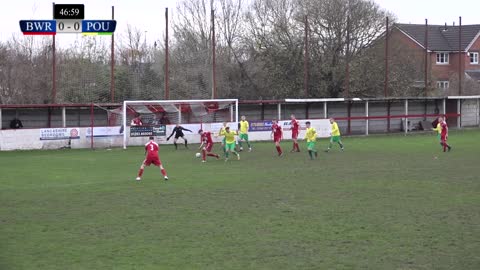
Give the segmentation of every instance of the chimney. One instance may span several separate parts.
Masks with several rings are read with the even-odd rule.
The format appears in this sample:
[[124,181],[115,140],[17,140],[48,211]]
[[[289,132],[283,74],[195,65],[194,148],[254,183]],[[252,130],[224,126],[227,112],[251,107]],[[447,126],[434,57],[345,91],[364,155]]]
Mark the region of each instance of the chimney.
[[448,30],[446,21],[445,24],[444,29],[442,29],[442,32],[444,32]]

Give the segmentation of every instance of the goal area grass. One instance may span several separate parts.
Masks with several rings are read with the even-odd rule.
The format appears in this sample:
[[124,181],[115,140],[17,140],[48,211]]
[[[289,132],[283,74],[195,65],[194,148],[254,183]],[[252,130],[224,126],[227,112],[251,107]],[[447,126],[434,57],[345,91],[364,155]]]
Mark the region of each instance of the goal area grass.
[[[448,153],[443,153],[435,134],[400,136],[343,137],[345,152],[336,146],[328,153],[323,152],[329,143],[327,139],[318,139],[319,159],[309,160],[304,141],[300,141],[301,153],[290,153],[291,141],[281,142],[286,155],[277,158],[273,142],[253,142],[253,152],[241,152],[241,161],[232,158],[228,161],[210,159],[205,163],[195,156],[197,145],[175,151],[173,145],[160,145],[160,156],[171,180],[165,182],[157,167],[147,167],[141,182],[134,181],[144,154],[143,148],[113,149],[0,152],[0,269],[320,269],[480,269],[480,130],[475,130],[451,131],[449,141],[454,148]],[[216,144],[213,151],[220,153],[220,144]]]

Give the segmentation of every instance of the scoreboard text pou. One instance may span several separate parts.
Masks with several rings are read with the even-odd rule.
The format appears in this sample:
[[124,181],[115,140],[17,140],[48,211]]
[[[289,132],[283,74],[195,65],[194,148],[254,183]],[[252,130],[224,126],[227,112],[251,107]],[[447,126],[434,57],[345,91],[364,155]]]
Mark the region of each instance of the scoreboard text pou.
[[84,20],[84,4],[54,4],[54,20],[23,20],[19,21],[21,30],[24,35],[54,35],[58,33],[81,33],[87,35],[111,35],[116,29],[116,20]]

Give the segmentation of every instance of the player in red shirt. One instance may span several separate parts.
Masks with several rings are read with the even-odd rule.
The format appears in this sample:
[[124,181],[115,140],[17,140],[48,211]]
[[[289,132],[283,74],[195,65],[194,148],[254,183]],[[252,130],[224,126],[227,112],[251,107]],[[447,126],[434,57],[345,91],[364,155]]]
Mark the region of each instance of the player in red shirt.
[[158,143],[154,142],[154,137],[149,137],[150,141],[149,142],[145,144],[145,149],[146,157],[141,166],[139,170],[138,175],[136,179],[138,181],[140,181],[143,173],[144,171],[145,166],[149,166],[153,164],[158,167],[160,167],[161,172],[164,177],[164,180],[168,180],[168,177],[166,171],[163,166],[159,158],[159,157],[158,153],[159,149]]
[[448,134],[448,127],[446,122],[443,118],[439,118],[441,119],[441,122],[440,122],[442,130],[441,131],[441,143],[443,147],[443,152],[446,152],[447,149],[447,147],[449,152],[451,150],[451,146],[447,144]]
[[212,133],[208,131],[204,131],[200,129],[198,132],[200,134],[201,138],[201,144],[199,148],[200,149],[202,149],[202,162],[206,162],[206,156],[210,156],[214,157],[218,160],[220,158],[218,154],[212,153],[213,146]]
[[300,152],[300,151],[297,139],[299,134],[299,121],[297,120],[296,119],[294,114],[292,114],[291,117],[291,129],[292,133],[293,147],[291,151],[289,152]]
[[278,156],[282,156],[283,154],[283,152],[280,146],[280,143],[283,137],[282,134],[282,129],[280,125],[279,126],[277,120],[273,120],[272,123],[272,131],[271,136],[273,136],[273,139],[275,143],[278,154]]

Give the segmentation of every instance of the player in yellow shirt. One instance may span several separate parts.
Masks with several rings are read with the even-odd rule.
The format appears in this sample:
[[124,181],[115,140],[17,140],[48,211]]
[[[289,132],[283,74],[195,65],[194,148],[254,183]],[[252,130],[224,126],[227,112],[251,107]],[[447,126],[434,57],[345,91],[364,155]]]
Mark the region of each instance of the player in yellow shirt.
[[248,135],[249,126],[249,122],[247,121],[245,116],[241,116],[241,120],[239,123],[239,141],[240,151],[243,151],[242,143],[244,140],[247,144],[249,148],[249,152],[252,151],[251,144],[250,146]]
[[334,142],[338,143],[341,148],[342,152],[344,149],[344,145],[343,145],[341,140],[340,131],[338,125],[335,121],[334,118],[330,118],[331,128],[331,136],[329,146],[327,150],[324,152],[328,152],[331,149],[332,145]]
[[315,128],[311,127],[311,124],[308,120],[306,123],[306,129],[305,138],[307,142],[307,149],[311,160],[315,159],[316,158],[318,154],[316,149],[315,148],[316,141],[317,135]]
[[235,150],[235,137],[237,134],[237,132],[235,131],[231,131],[229,127],[228,126],[224,128],[226,129],[225,130],[222,135],[225,137],[225,154],[226,158],[225,161],[228,161],[229,157],[229,153],[232,153],[236,155],[238,160],[240,160],[240,156]]
[[437,128],[433,128],[431,129],[437,132],[437,136],[439,141],[442,146],[443,146],[441,139],[442,128],[441,123],[443,119],[444,118],[440,117],[438,119],[438,123],[436,127]]
[[[220,129],[218,133],[218,136],[224,136],[225,131],[227,126],[227,122],[223,122],[223,126]],[[221,145],[222,148],[225,156],[226,153],[226,141],[225,136],[222,140]]]

